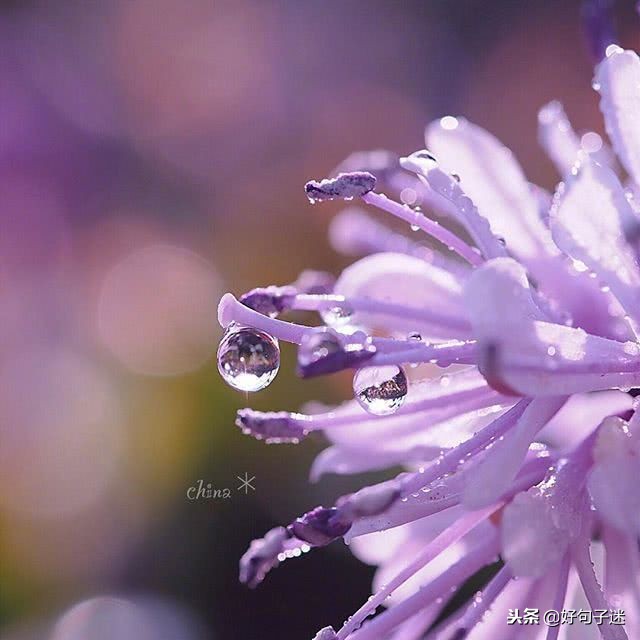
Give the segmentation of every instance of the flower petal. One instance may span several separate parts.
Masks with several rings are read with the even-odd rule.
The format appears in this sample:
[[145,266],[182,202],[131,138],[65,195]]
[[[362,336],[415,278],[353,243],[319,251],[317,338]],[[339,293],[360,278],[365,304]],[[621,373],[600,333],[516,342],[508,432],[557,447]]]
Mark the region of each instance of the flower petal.
[[640,184],[640,59],[634,51],[625,51],[618,47],[609,47],[607,57],[597,66],[594,85],[601,94],[600,108],[604,116],[607,133],[619,158],[636,184]]
[[561,103],[554,100],[541,108],[538,114],[538,139],[562,177],[570,172],[578,157],[581,148],[579,138],[571,126]]
[[539,398],[532,401],[514,427],[510,430],[490,448],[471,476],[464,491],[463,500],[464,505],[470,508],[478,508],[489,505],[499,499],[505,492],[516,476],[524,461],[528,450],[536,435],[540,430],[559,410],[565,402],[565,398]]
[[490,261],[474,271],[465,288],[467,304],[474,329],[479,341],[481,371],[493,386],[509,389],[516,393],[533,396],[567,395],[580,392],[640,385],[640,347],[634,342],[622,343],[589,334],[583,330],[546,321],[534,302],[524,268],[513,260],[502,258]]
[[[334,289],[335,293],[347,297],[368,298],[382,302],[401,304],[415,309],[428,308],[438,312],[441,316],[465,317],[461,299],[462,281],[457,277],[416,257],[395,253],[379,253],[358,260],[343,271],[337,281]],[[350,320],[353,325],[371,328],[383,328],[390,332],[405,332],[417,331],[427,335],[436,330],[438,334],[442,334],[443,328],[430,325],[421,326],[418,321],[360,311],[355,313]],[[457,337],[461,335],[460,331],[443,329],[450,337]]]
[[633,531],[640,536],[640,493],[634,489],[640,476],[640,440],[631,433],[626,422],[619,418],[608,418],[601,425],[594,451],[594,463],[588,483],[589,490],[600,514],[612,525],[622,531],[628,532]]
[[559,450],[569,450],[578,444],[602,422],[607,417],[627,412],[632,408],[633,400],[629,394],[620,391],[613,390],[584,394],[577,394],[572,396],[561,410],[549,422],[539,434],[539,440],[548,443]]
[[547,572],[551,566],[558,562],[567,550],[569,541],[565,533],[554,526],[547,505],[540,498],[535,488],[527,492],[518,494],[503,512],[502,527],[503,553],[516,576],[540,576]]
[[450,126],[449,118],[430,124],[426,131],[427,143],[445,167],[460,175],[462,188],[476,204],[481,215],[489,220],[492,231],[505,239],[507,249],[524,263],[540,285],[540,289],[570,312],[576,324],[594,333],[611,337],[623,337],[611,328],[612,320],[609,314],[610,300],[585,275],[572,271],[554,243],[551,234],[539,214],[537,198],[512,153],[487,131],[462,119],[456,120],[457,126]]
[[[531,606],[532,602],[529,597],[535,580],[523,578],[517,580],[513,580],[505,587],[481,622],[475,626],[464,640],[512,640],[514,636],[514,626],[507,623],[509,610],[516,608],[520,609]],[[518,631],[523,632],[527,628],[518,626]]]
[[563,178],[570,175],[572,170],[578,161],[589,155],[598,163],[604,166],[611,166],[613,162],[613,155],[610,149],[605,146],[600,136],[594,132],[587,132],[580,138],[573,129],[561,103],[557,101],[552,101],[540,109],[538,116],[538,138],[541,144],[555,165],[558,171]]
[[624,308],[636,321],[640,320],[640,274],[633,251],[625,239],[625,230],[638,222],[621,185],[613,171],[585,160],[573,179],[568,180],[556,195],[551,212],[551,227],[554,239],[561,248],[574,258],[582,262],[597,274],[602,284],[607,284]]
[[429,125],[426,131],[426,142],[444,168],[460,176],[462,188],[476,204],[481,215],[489,220],[492,231],[505,239],[509,249],[523,260],[537,259],[553,250],[549,235],[538,214],[537,203],[519,165],[511,152],[487,131],[463,119],[444,118]]
[[[379,470],[401,464],[414,465],[431,460],[444,449],[456,446],[494,420],[507,409],[508,405],[494,405],[481,409],[461,413],[461,407],[452,407],[438,411],[418,413],[404,418],[394,416],[356,425],[361,439],[360,444],[334,446],[321,452],[314,462],[311,472],[311,480],[317,480],[325,473],[361,473],[367,471]],[[343,432],[352,431],[348,428],[340,430]],[[354,435],[349,433],[350,438]]]
[[525,492],[518,494],[504,510],[502,521],[502,543],[503,555],[516,576],[542,576],[561,560],[571,544],[584,531],[590,512],[590,504],[582,482],[588,461],[587,451],[582,451],[579,457],[562,460],[551,470],[543,482]]

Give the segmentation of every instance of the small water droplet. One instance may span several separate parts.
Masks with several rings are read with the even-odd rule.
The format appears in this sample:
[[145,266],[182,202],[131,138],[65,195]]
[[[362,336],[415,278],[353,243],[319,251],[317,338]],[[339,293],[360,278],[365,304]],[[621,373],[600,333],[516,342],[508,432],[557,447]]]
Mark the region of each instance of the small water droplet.
[[407,377],[403,369],[396,365],[378,367],[365,367],[357,371],[353,380],[353,387],[355,396],[360,405],[368,412],[375,415],[388,415],[396,412],[402,405],[407,397],[408,389]]
[[411,230],[415,232],[419,231],[420,228],[419,225],[415,224],[411,224],[410,227]]
[[418,332],[411,332],[407,335],[407,339],[411,341],[421,342],[422,341],[422,337],[420,333]]
[[459,125],[458,119],[452,116],[445,116],[440,119],[440,124],[443,129],[448,130],[456,130]]
[[342,303],[341,304],[337,304],[321,311],[320,314],[325,324],[330,327],[342,327],[348,325],[354,313],[353,309],[348,304]]
[[280,363],[280,352],[277,339],[262,331],[256,329],[244,327],[232,327],[227,330],[220,343],[217,354],[218,370],[227,384],[240,391],[251,392],[262,390],[272,382],[278,372]]
[[298,350],[298,361],[301,366],[307,366],[340,351],[342,347],[338,336],[333,329],[325,328],[319,328],[306,333]]

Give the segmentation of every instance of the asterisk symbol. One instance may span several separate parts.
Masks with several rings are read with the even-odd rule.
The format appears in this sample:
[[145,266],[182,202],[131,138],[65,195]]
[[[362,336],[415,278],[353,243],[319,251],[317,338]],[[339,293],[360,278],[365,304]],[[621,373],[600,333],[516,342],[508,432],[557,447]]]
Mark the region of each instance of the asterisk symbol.
[[252,483],[257,478],[254,476],[249,477],[247,472],[245,472],[244,477],[236,476],[238,480],[240,480],[242,484],[237,488],[238,492],[244,490],[245,494],[248,494],[249,489],[255,491],[255,488]]

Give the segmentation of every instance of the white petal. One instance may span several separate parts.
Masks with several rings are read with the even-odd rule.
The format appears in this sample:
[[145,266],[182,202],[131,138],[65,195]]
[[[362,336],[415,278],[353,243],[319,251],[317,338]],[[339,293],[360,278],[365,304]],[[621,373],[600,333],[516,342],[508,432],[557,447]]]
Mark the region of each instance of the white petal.
[[549,509],[535,487],[527,492],[518,494],[504,510],[502,521],[502,547],[504,556],[515,575],[537,577],[541,576],[558,563],[568,548],[569,538],[565,533],[554,526]]
[[579,138],[573,129],[560,102],[552,101],[541,108],[538,114],[538,136],[540,143],[552,160],[561,176],[567,175],[575,163],[581,150]]
[[[400,304],[418,309],[431,309],[443,315],[464,318],[464,311],[461,302],[462,281],[450,273],[415,257],[397,253],[378,253],[357,261],[343,271],[335,284],[335,293],[349,297],[368,298],[376,301]],[[357,312],[352,318],[351,322],[358,326],[385,328],[390,331],[407,332],[425,330],[423,334],[428,335],[432,327],[428,324],[422,327],[416,321],[365,312]]]
[[[492,385],[530,396],[566,395],[587,391],[634,386],[640,382],[640,347],[634,342],[624,343],[595,336],[582,330],[546,321],[534,303],[523,267],[511,259],[495,259],[476,269],[470,278],[465,289],[465,297],[475,333],[480,343],[481,369]],[[487,349],[482,361],[483,348]]]
[[563,398],[537,398],[527,407],[515,426],[511,429],[487,451],[485,457],[470,476],[469,482],[465,488],[463,496],[463,505],[475,509],[490,505],[506,492],[523,464],[529,447],[540,430],[555,413],[561,408],[565,401]]
[[457,119],[457,126],[453,127],[448,119],[433,122],[426,130],[426,145],[435,155],[444,168],[460,176],[462,188],[474,202],[483,216],[488,219],[494,233],[505,238],[508,248],[522,259],[535,259],[554,251],[549,234],[538,214],[537,202],[519,165],[511,152],[487,131],[463,119]]
[[585,160],[575,176],[557,193],[551,213],[551,227],[554,239],[560,247],[575,259],[581,261],[597,274],[603,284],[607,284],[629,314],[640,320],[640,274],[633,251],[625,240],[625,230],[638,222],[626,198],[622,186],[613,172],[606,168]]
[[636,535],[640,535],[640,493],[635,489],[640,473],[640,445],[632,436],[625,422],[618,418],[609,418],[602,424],[594,451],[594,465],[587,483],[594,502],[602,517],[615,527],[623,531],[635,531]]
[[594,85],[602,96],[600,107],[603,113],[607,132],[617,154],[625,167],[636,183],[640,185],[640,59],[634,51],[624,51],[619,48],[610,48],[607,57],[597,66]]

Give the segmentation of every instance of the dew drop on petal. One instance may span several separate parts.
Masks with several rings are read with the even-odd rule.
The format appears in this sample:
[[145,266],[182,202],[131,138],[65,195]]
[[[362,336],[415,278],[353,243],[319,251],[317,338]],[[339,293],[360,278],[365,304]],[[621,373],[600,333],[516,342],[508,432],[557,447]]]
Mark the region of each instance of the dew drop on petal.
[[353,309],[347,304],[341,303],[320,311],[320,314],[325,324],[330,327],[343,327],[348,325],[354,313]]
[[441,127],[446,130],[454,130],[458,128],[459,123],[458,119],[452,116],[444,116],[440,121]]
[[301,366],[307,366],[340,351],[342,347],[338,335],[332,329],[322,328],[309,331],[305,336],[298,350],[298,361]]
[[261,390],[268,386],[274,379],[279,369],[280,363],[280,352],[277,339],[262,331],[256,329],[244,327],[232,327],[227,330],[220,343],[217,354],[218,369],[225,382],[232,387],[241,391],[252,392]]
[[396,365],[376,367],[365,367],[358,370],[353,378],[353,386],[355,398],[366,411],[374,415],[388,415],[394,413],[402,406],[406,399],[408,391],[408,384],[406,375],[403,369]]

